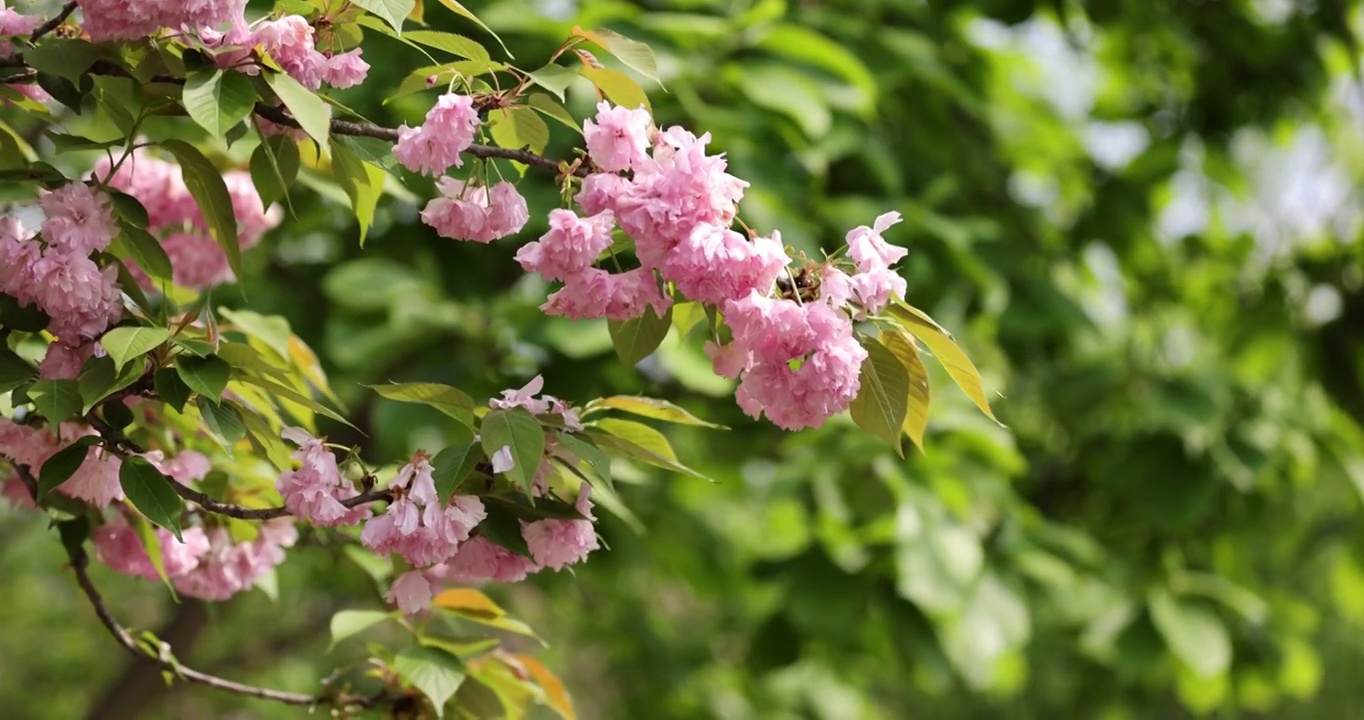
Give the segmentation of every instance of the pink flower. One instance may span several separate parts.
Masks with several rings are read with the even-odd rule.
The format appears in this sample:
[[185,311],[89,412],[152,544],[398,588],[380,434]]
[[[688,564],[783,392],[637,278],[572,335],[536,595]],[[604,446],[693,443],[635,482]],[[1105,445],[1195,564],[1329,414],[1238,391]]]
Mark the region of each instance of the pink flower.
[[877,217],[873,227],[860,226],[848,232],[846,239],[849,249],[849,254],[860,271],[867,272],[876,269],[885,269],[907,255],[907,249],[887,244],[881,235],[885,230],[902,221],[899,212],[889,212]]
[[821,266],[820,273],[821,282],[820,287],[820,300],[834,307],[840,307],[846,304],[851,298],[853,294],[851,279],[847,274],[832,264]]
[[41,195],[40,205],[47,216],[40,229],[47,242],[63,251],[84,255],[106,248],[119,230],[109,198],[101,191],[94,189],[83,183],[75,182]]
[[494,544],[481,535],[461,545],[457,553],[436,571],[447,581],[460,584],[480,584],[487,581],[506,582],[519,582],[538,569],[531,559]]
[[204,479],[212,469],[210,460],[201,453],[193,450],[184,450],[176,456],[157,465],[160,471],[177,482],[187,485]]
[[125,499],[119,478],[121,459],[99,447],[92,447],[87,450],[85,459],[82,464],[68,480],[57,487],[57,491],[69,496],[83,500],[97,507],[104,507],[116,500]]
[[401,469],[392,486],[397,497],[383,514],[367,521],[361,534],[361,542],[377,553],[397,552],[414,566],[423,567],[443,562],[453,555],[459,543],[468,539],[471,530],[487,516],[484,506],[476,496],[454,496],[446,507],[441,506],[434,484],[433,469],[428,459],[420,453]]
[[410,128],[404,125],[399,131],[399,140],[393,151],[395,158],[410,170],[434,176],[442,173],[452,166],[459,167],[463,164],[460,155],[471,145],[480,122],[472,97],[448,92],[439,98],[435,106],[427,113],[424,124],[417,128]]
[[608,172],[620,172],[637,167],[644,161],[649,144],[649,137],[652,121],[648,112],[641,107],[633,110],[612,106],[606,101],[599,103],[596,119],[584,121],[584,138],[590,158],[597,166]]
[[560,280],[592,266],[600,255],[612,244],[613,215],[609,210],[581,219],[569,210],[555,209],[549,215],[549,231],[538,240],[522,247],[516,254],[517,262],[528,272],[537,272],[547,280]]
[[522,534],[537,564],[541,567],[550,567],[557,571],[568,565],[580,562],[592,551],[598,549],[598,541],[593,525],[592,503],[589,498],[591,487],[585,483],[580,486],[576,507],[586,519],[563,520],[549,519],[522,524]]
[[756,362],[779,364],[802,357],[852,336],[852,323],[846,315],[824,303],[813,302],[801,304],[791,300],[769,298],[753,290],[747,297],[724,304],[726,322],[733,332],[734,341],[748,350]]
[[676,283],[679,290],[690,299],[713,305],[723,305],[726,300],[744,298],[753,290],[767,292],[789,261],[780,240],[780,234],[774,231],[771,238],[755,238],[751,243],[738,233],[716,225],[698,224],[685,239],[677,244],[667,256],[664,277]]
[[354,485],[344,480],[334,456],[319,439],[312,437],[304,430],[290,427],[284,430],[282,436],[300,447],[291,457],[302,464],[300,468],[283,472],[275,484],[290,512],[297,517],[323,527],[358,524],[370,515],[366,507],[346,508],[340,501],[359,495]]
[[254,32],[254,44],[258,44],[291,76],[304,86],[314,90],[319,89],[327,69],[327,58],[315,50],[314,29],[303,16],[289,15],[273,21],[264,22],[257,26]]
[[[95,554],[98,559],[119,573],[154,581],[159,580],[159,576],[135,530],[120,519],[96,529],[92,535]],[[163,566],[168,578],[182,577],[197,568],[202,558],[209,550],[210,543],[203,529],[199,527],[187,527],[181,533],[182,542],[178,541],[168,530],[158,528],[155,532],[159,543]]]
[[207,48],[214,50],[213,59],[216,66],[226,68],[232,67],[245,74],[256,75],[260,72],[255,65],[246,63],[247,59],[251,57],[256,40],[254,34],[242,16],[233,17],[230,28],[224,33],[210,27],[201,28],[199,32],[200,39]]
[[583,177],[581,189],[574,199],[587,214],[594,215],[614,208],[616,198],[622,196],[630,186],[630,181],[619,175],[608,173],[596,173]]
[[347,88],[360,84],[366,77],[370,67],[361,57],[362,51],[359,47],[350,51],[332,56],[326,61],[325,78],[326,82],[336,88]]
[[535,397],[542,392],[544,383],[542,375],[537,375],[521,388],[503,390],[501,399],[490,399],[489,407],[495,409],[510,409],[516,407],[521,407],[536,415],[543,414],[549,411],[550,404],[548,400],[540,400]]
[[441,197],[430,200],[421,214],[423,222],[432,227],[443,237],[487,243],[520,231],[528,219],[528,212],[524,200],[512,185],[504,181],[495,186],[490,193],[486,188],[467,186],[463,181],[450,177],[443,177],[437,184]]
[[86,361],[93,355],[94,343],[73,347],[60,342],[55,342],[49,345],[44,358],[39,367],[39,374],[41,379],[76,379]]
[[225,529],[220,527],[206,530],[209,549],[201,556],[199,564],[191,571],[172,580],[176,590],[185,595],[211,601],[221,601],[251,587],[257,579],[283,562],[285,558],[284,549],[293,545],[297,538],[297,533],[290,518],[277,518],[262,523],[258,537],[250,542],[235,543]]
[[433,597],[433,590],[432,585],[423,572],[418,570],[411,570],[400,575],[394,582],[390,590],[385,596],[387,601],[396,605],[404,614],[413,614],[429,607]]
[[567,278],[563,288],[550,296],[540,309],[549,315],[563,316],[573,319],[605,318],[620,321],[642,316],[646,307],[652,307],[656,315],[663,317],[673,300],[660,291],[652,270],[639,268],[623,273],[612,274],[596,268],[588,268]]
[[0,219],[0,292],[14,297],[23,304],[29,304],[33,302],[35,286],[32,269],[41,253],[40,244],[33,240],[31,235],[20,223],[17,218],[4,214]]
[[495,474],[503,474],[508,472],[515,467],[515,462],[511,452],[510,446],[502,446],[490,458],[492,469]]
[[95,338],[123,315],[122,295],[116,281],[116,267],[110,266],[101,269],[88,257],[50,250],[31,265],[33,288],[28,291],[37,303],[51,319],[48,331],[65,341],[74,345],[82,340]]
[[703,348],[706,355],[713,362],[713,370],[719,376],[731,379],[737,378],[744,368],[749,364],[750,354],[746,348],[737,343],[718,345],[711,341],[706,341]]
[[893,270],[885,267],[874,267],[851,277],[850,283],[856,302],[868,313],[877,313],[882,309],[894,298],[904,299],[906,281]]
[[[9,36],[28,36],[37,28],[41,21],[40,17],[23,15],[10,8],[5,7],[5,3],[0,0],[0,37]],[[13,50],[12,43],[8,40],[0,40],[0,58],[7,58],[11,55]]]
[[57,440],[47,428],[35,428],[30,426],[17,424],[7,418],[0,417],[0,455],[17,465],[24,466],[36,475],[44,462],[58,449]]
[[859,376],[861,365],[868,353],[849,335],[831,346],[816,351],[795,369],[788,364],[757,364],[746,371],[736,394],[738,405],[754,419],[765,413],[771,422],[787,430],[820,427],[827,418],[848,408],[860,388]]

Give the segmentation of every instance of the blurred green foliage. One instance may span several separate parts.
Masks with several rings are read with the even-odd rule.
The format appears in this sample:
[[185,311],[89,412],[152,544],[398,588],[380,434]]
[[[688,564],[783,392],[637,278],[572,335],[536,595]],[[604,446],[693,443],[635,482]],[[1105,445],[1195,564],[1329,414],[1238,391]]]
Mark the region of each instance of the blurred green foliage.
[[[332,427],[334,441],[360,443],[380,462],[443,441],[439,414],[343,390],[390,379],[450,382],[483,397],[543,371],[548,391],[571,400],[636,391],[667,398],[733,430],[669,430],[683,459],[718,482],[620,469],[631,519],[607,514],[600,529],[610,548],[575,570],[492,591],[552,642],[546,663],[564,676],[583,718],[765,718],[1350,717],[1363,700],[1364,544],[1359,505],[1364,486],[1364,277],[1360,265],[1364,100],[1355,38],[1364,25],[1359,2],[1222,2],[939,0],[544,2],[465,3],[499,33],[521,65],[549,55],[574,26],[613,28],[656,49],[664,89],[650,90],[657,121],[709,132],[750,188],[741,211],[746,223],[812,253],[888,209],[906,216],[889,238],[912,249],[903,265],[911,300],[953,330],[996,390],[1002,429],[980,415],[952,384],[937,376],[926,449],[905,461],[843,419],[821,430],[790,435],[743,417],[698,348],[670,341],[636,371],[616,361],[604,325],[548,320],[537,311],[546,287],[519,272],[510,241],[489,247],[443,241],[415,220],[421,184],[382,202],[363,251],[344,203],[295,192],[292,219],[244,259],[257,281],[231,301],[285,316],[322,357],[363,435]],[[124,660],[59,576],[60,548],[30,516],[1,514],[0,698],[19,718],[77,716]],[[326,621],[337,608],[373,606],[378,597],[361,571],[323,548],[303,547],[282,571],[278,604],[256,592],[221,609],[191,657],[228,676],[304,691],[348,655],[344,646],[327,653]],[[340,99],[383,124],[419,121],[431,94],[384,98],[422,58],[382,36],[365,41],[372,79]],[[294,717],[296,711],[190,689],[154,703],[150,717]],[[149,628],[176,611],[154,586],[105,577],[130,622]],[[521,187],[539,217],[523,236],[534,237],[558,190],[533,173]],[[427,2],[428,23],[490,41],[477,27]],[[571,87],[568,105],[580,117],[595,103],[590,87]],[[572,132],[556,125],[548,155],[571,150]]]

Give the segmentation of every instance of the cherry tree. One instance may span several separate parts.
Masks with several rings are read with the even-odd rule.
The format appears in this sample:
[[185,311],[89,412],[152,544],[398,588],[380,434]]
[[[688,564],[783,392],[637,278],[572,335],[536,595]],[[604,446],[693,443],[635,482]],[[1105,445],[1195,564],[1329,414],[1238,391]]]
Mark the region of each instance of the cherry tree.
[[[840,412],[903,452],[906,441],[922,444],[929,402],[925,346],[986,415],[991,413],[979,373],[942,327],[905,301],[906,285],[894,267],[907,251],[885,239],[901,218],[892,210],[848,231],[843,250],[813,259],[784,246],[779,229],[751,229],[739,213],[748,182],[731,174],[702,129],[657,125],[637,78],[656,79],[649,47],[608,30],[577,28],[543,64],[527,71],[495,58],[501,45],[423,28],[412,1],[281,0],[269,17],[247,18],[243,2],[84,0],[43,19],[0,6],[0,103],[35,131],[21,134],[0,118],[0,145],[11,162],[0,178],[20,198],[0,220],[0,449],[6,498],[53,522],[80,590],[117,643],[173,680],[344,715],[374,707],[421,707],[439,717],[465,677],[498,690],[503,703],[544,703],[569,718],[573,709],[561,684],[535,658],[442,635],[441,615],[529,634],[476,588],[575,566],[601,547],[593,526],[598,502],[621,506],[610,475],[613,461],[636,462],[691,475],[661,432],[638,419],[709,426],[671,402],[636,396],[607,396],[576,406],[546,393],[540,378],[482,402],[452,386],[427,382],[375,385],[368,390],[391,400],[432,406],[450,418],[456,440],[393,467],[373,466],[358,448],[327,443],[318,421],[348,422],[315,354],[278,318],[216,304],[212,289],[232,282],[250,288],[241,257],[283,222],[302,167],[322,174],[350,201],[363,243],[386,185],[428,196],[419,220],[452,241],[516,246],[519,267],[559,285],[540,310],[574,320],[606,318],[620,361],[632,366],[652,353],[671,328],[703,346],[718,375],[738,381],[734,399],[747,415],[793,431],[818,427]],[[267,583],[305,526],[372,554],[385,570],[388,607],[342,611],[331,622],[338,642],[380,622],[397,623],[412,636],[402,647],[373,647],[373,690],[334,682],[309,695],[248,686],[184,666],[164,642],[125,627],[90,578],[91,560],[183,596],[218,602]],[[413,70],[394,92],[433,96],[421,125],[384,128],[344,108],[328,92],[366,82],[365,36],[377,34],[459,59]],[[600,99],[593,117],[573,118],[562,102],[566,88],[584,79]],[[556,183],[562,207],[531,207],[518,188],[525,183]],[[569,157],[546,156],[551,121],[575,135],[581,148]],[[236,143],[254,146],[246,167],[233,167],[225,150]],[[549,231],[535,239],[521,236],[532,214],[547,216]],[[447,9],[478,23],[462,4],[441,0]]]

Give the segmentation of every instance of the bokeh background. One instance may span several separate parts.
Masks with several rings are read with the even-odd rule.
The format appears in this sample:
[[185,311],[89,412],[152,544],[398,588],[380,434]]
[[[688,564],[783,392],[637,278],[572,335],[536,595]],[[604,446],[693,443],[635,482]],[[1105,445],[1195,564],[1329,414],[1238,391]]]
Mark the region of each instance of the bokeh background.
[[[223,301],[283,315],[318,352],[364,436],[329,427],[334,441],[360,443],[378,463],[442,442],[441,416],[358,391],[360,382],[449,381],[483,397],[543,372],[549,392],[575,401],[634,391],[668,398],[732,430],[668,430],[684,459],[717,482],[621,468],[628,515],[603,513],[599,531],[610,547],[573,571],[488,590],[550,641],[540,656],[566,680],[582,718],[857,719],[869,718],[1350,718],[1364,713],[1364,354],[1364,274],[1361,270],[1364,86],[1360,79],[1364,9],[1347,0],[1062,0],[487,1],[465,3],[501,35],[520,67],[538,67],[575,25],[612,28],[655,48],[665,89],[650,89],[656,120],[711,133],[736,174],[752,183],[741,210],[746,223],[811,253],[839,246],[846,231],[892,209],[906,217],[887,237],[907,247],[908,298],[955,332],[983,372],[1006,430],[978,414],[945,377],[936,377],[927,447],[904,460],[842,418],[818,431],[788,434],[745,418],[697,348],[669,341],[637,370],[620,366],[603,325],[554,321],[536,311],[547,290],[511,260],[517,241],[481,246],[441,240],[415,219],[430,185],[389,193],[363,251],[345,205],[302,184],[292,200],[295,216],[246,257],[254,278],[246,293],[220,292]],[[290,718],[302,712],[189,687],[168,692],[158,677],[131,669],[73,588],[55,534],[34,516],[0,509],[0,708],[13,718]],[[162,587],[95,570],[127,624],[156,629],[195,667],[276,687],[309,692],[327,672],[363,656],[359,643],[328,650],[327,622],[336,609],[377,606],[380,596],[364,570],[336,548],[306,542],[280,571],[276,601],[256,590],[223,606],[174,605]],[[364,45],[372,80],[341,99],[380,123],[418,122],[433,96],[385,97],[423,57],[373,34]],[[523,237],[535,237],[558,196],[551,182],[532,174],[521,187],[538,215]],[[426,21],[491,43],[489,35],[428,0]],[[570,89],[570,109],[583,117],[595,102],[590,86]],[[574,136],[556,125],[552,151],[568,153]]]

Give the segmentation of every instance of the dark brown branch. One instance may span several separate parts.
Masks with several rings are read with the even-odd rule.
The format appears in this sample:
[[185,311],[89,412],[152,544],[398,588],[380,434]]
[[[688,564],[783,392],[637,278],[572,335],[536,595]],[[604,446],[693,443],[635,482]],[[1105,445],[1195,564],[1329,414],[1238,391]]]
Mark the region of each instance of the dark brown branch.
[[61,9],[57,15],[42,24],[36,28],[29,38],[30,42],[36,43],[39,39],[59,26],[66,20],[77,7],[77,3],[73,1],[65,4]]
[[[178,482],[171,481],[172,486],[183,499],[196,503],[206,511],[235,518],[249,520],[265,520],[287,516],[293,514],[286,507],[252,508],[218,501],[205,494],[190,488]],[[340,502],[344,507],[351,508],[370,502],[392,500],[392,493],[387,490],[377,490],[373,489]]]

